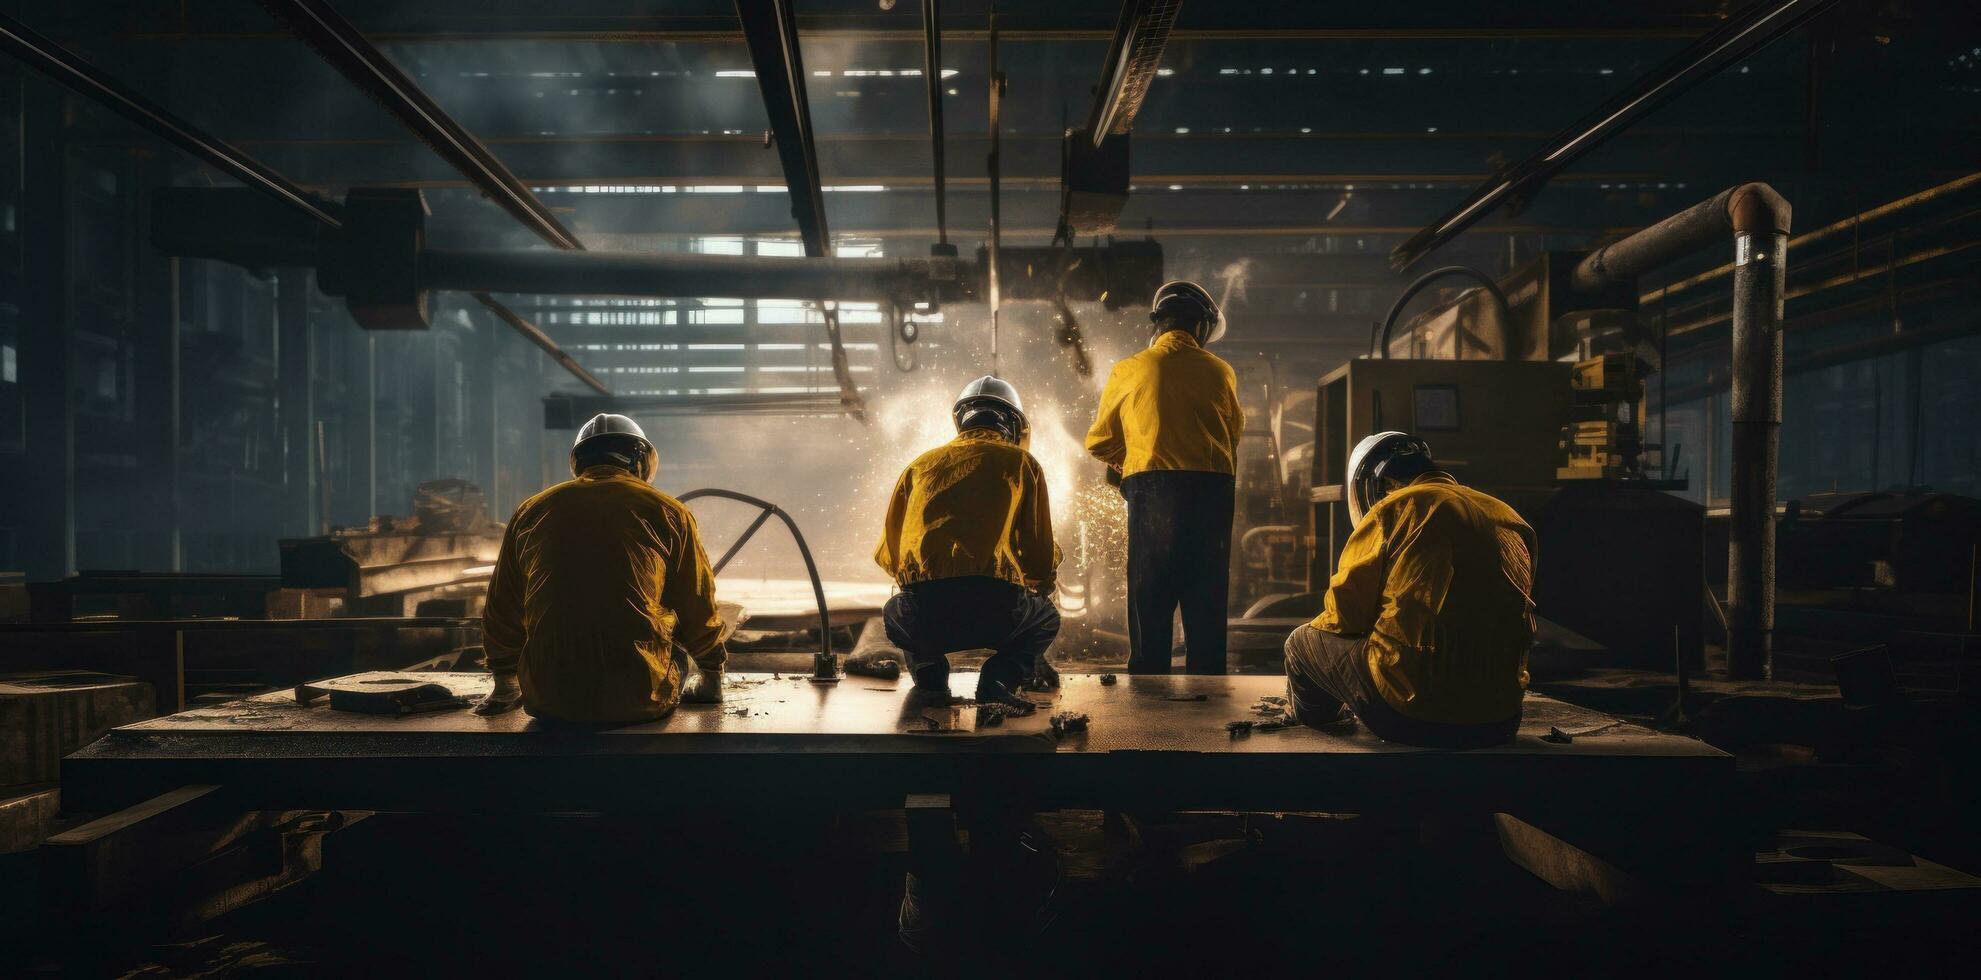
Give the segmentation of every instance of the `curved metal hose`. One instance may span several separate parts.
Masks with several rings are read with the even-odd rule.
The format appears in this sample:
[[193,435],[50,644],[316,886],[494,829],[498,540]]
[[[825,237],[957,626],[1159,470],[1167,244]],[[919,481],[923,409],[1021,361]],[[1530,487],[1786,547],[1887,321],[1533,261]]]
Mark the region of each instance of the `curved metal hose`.
[[1502,327],[1511,323],[1510,307],[1504,293],[1496,282],[1485,274],[1466,266],[1452,265],[1431,270],[1410,283],[1391,307],[1381,326],[1376,349],[1370,353],[1383,359],[1389,359],[1389,340],[1396,319],[1408,302],[1419,292],[1435,280],[1454,275],[1470,278],[1480,283],[1496,300],[1502,320]]
[[681,494],[677,499],[684,503],[703,497],[715,497],[737,501],[761,508],[762,513],[714,565],[714,573],[718,574],[770,516],[777,516],[791,533],[803,559],[812,584],[818,608],[821,638],[820,658],[832,659],[830,618],[821,578],[807,544],[794,520],[776,504],[735,491],[715,488],[702,488]]

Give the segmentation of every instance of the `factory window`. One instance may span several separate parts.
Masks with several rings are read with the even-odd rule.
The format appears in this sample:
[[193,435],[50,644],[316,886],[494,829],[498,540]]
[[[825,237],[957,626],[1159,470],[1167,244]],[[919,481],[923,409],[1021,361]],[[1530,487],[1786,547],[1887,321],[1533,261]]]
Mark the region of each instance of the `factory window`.
[[723,309],[719,308],[689,311],[688,323],[698,325],[740,325],[745,323],[745,311],[741,309]]

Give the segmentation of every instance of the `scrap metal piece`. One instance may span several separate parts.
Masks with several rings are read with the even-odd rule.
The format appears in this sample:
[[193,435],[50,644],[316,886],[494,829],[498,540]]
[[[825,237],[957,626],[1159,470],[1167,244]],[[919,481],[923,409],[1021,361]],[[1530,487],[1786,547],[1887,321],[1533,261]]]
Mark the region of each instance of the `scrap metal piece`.
[[1573,742],[1574,736],[1557,727],[1551,726],[1549,732],[1540,738],[1544,741],[1556,744],[1569,744]]
[[1114,686],[1118,680],[1117,675],[1113,673],[1105,673],[1099,676],[1099,683],[1104,686]]
[[1256,726],[1256,722],[1249,720],[1236,720],[1227,723],[1226,729],[1230,737],[1234,739],[1249,735]]
[[1056,738],[1087,731],[1091,720],[1089,714],[1077,712],[1063,711],[1054,714],[1050,720],[1050,726]]
[[844,672],[849,675],[863,676],[886,680],[897,680],[901,674],[901,664],[893,658],[883,659],[865,659],[855,656],[846,659],[843,665]]

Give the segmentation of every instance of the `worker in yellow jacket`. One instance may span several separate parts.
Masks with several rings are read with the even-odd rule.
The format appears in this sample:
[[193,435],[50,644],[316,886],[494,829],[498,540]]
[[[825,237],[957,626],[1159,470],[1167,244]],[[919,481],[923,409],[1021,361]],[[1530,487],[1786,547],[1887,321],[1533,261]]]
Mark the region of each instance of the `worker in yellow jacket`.
[[998,378],[988,376],[969,383],[951,409],[958,433],[952,442],[918,456],[900,475],[892,495],[875,561],[900,587],[883,608],[887,638],[906,653],[917,691],[947,698],[948,653],[987,648],[996,652],[983,664],[975,699],[1029,713],[1036,705],[1018,695],[1059,631],[1060,619],[1053,597],[1060,553],[1055,545],[1047,487],[1040,465],[1024,448],[1028,423],[1016,388]]
[[491,715],[521,705],[536,717],[580,723],[628,723],[665,717],[680,701],[719,702],[724,665],[723,624],[716,612],[714,579],[692,515],[683,504],[649,485],[657,466],[654,448],[633,419],[601,413],[581,428],[570,457],[575,478],[540,492],[520,505],[507,527],[487,594],[483,633],[496,688],[476,711]]
[[1230,542],[1235,493],[1236,452],[1244,422],[1231,366],[1204,348],[1224,334],[1224,319],[1215,300],[1198,284],[1177,280],[1162,286],[1153,298],[1150,314],[1152,333],[1150,347],[1117,363],[1108,376],[1096,418],[1086,438],[1086,449],[1118,475],[1127,506],[1129,631],[1131,651],[1128,668],[1133,673],[1169,673],[1175,614],[1180,605],[1190,674],[1225,674]]
[[1380,738],[1407,744],[1459,748],[1496,744],[1511,739],[1519,727],[1529,648],[1535,631],[1532,595],[1535,533],[1509,506],[1487,494],[1461,485],[1436,465],[1423,439],[1401,432],[1383,432],[1364,439],[1350,456],[1345,494],[1355,526],[1344,547],[1317,619],[1296,629],[1285,645],[1291,711],[1301,721],[1318,728],[1345,721],[1351,713]]

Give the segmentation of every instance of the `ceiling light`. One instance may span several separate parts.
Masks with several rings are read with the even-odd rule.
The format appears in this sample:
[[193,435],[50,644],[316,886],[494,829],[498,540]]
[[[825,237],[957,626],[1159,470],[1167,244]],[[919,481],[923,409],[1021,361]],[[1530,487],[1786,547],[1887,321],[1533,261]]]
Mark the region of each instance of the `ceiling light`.
[[723,70],[716,72],[716,77],[725,78],[754,78],[756,73],[752,70]]

